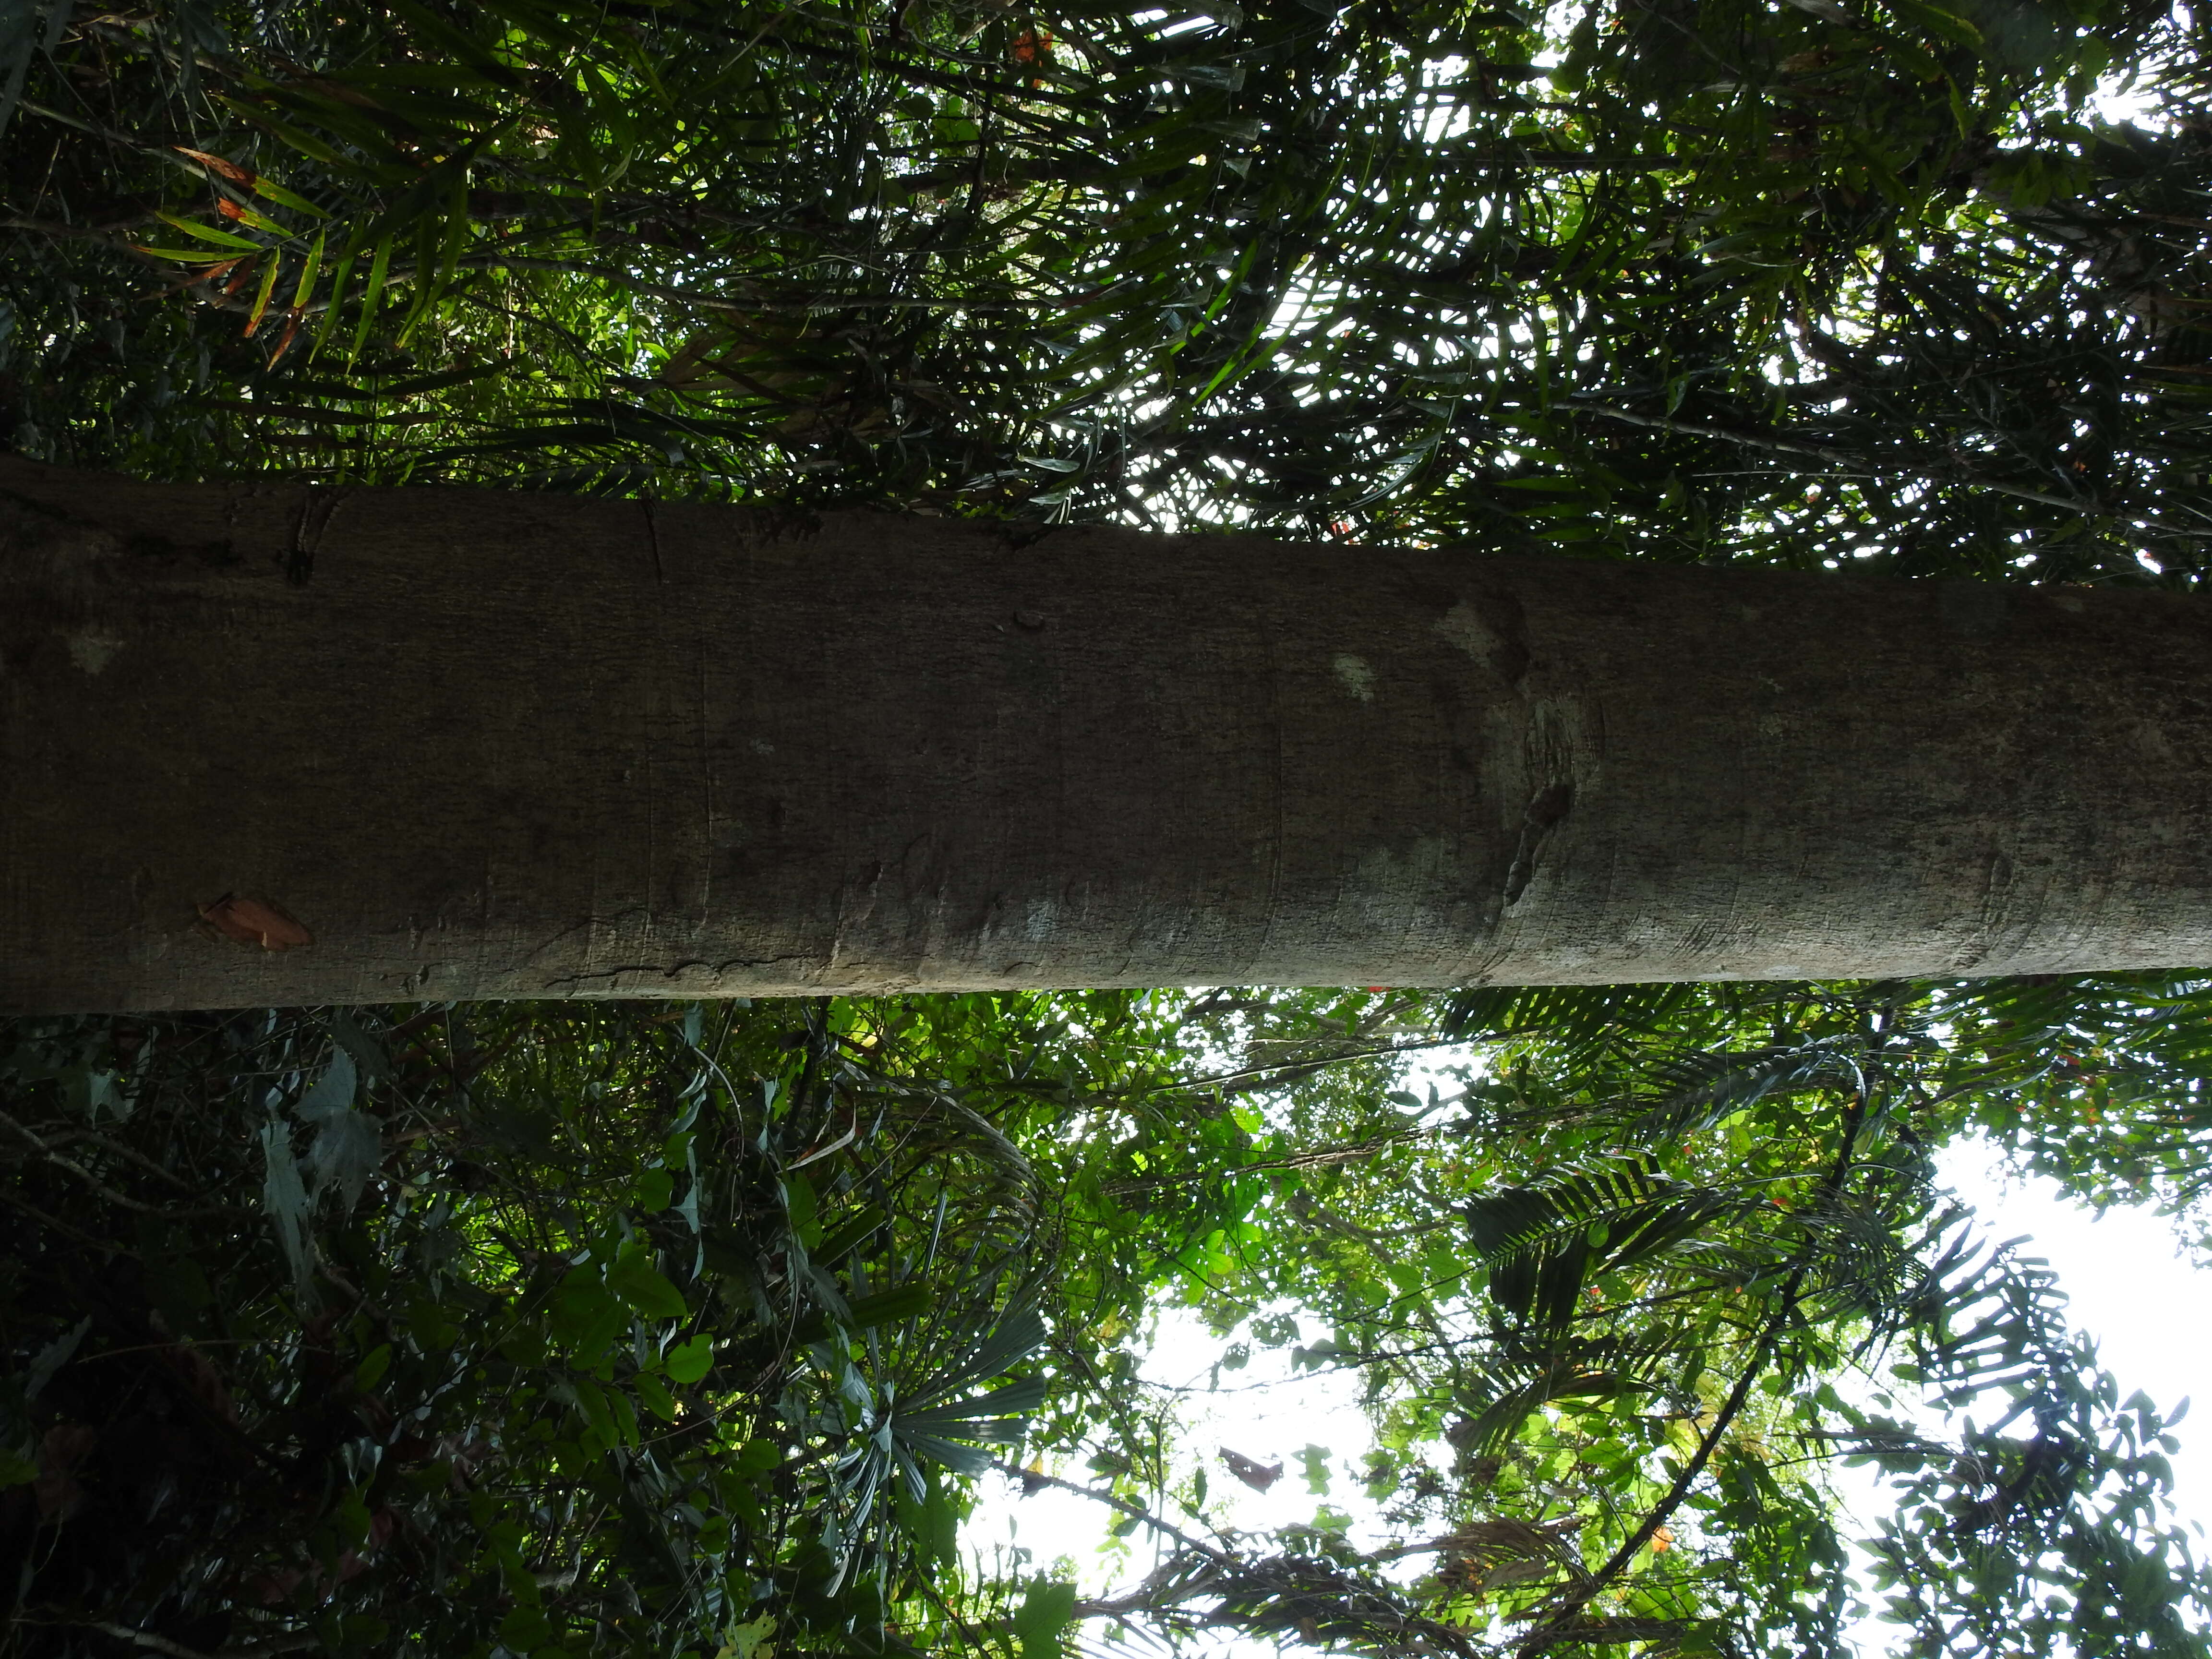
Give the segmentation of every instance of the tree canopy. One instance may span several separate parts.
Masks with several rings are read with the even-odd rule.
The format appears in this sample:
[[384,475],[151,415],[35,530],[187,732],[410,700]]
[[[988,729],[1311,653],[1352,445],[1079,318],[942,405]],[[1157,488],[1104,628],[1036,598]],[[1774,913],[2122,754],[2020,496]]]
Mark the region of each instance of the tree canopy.
[[851,501],[1047,520],[1073,517],[1665,559],[1863,560],[1905,572],[2100,581],[2194,574],[2204,523],[2203,129],[2186,113],[2148,125],[2102,124],[2088,106],[2101,76],[2136,77],[2182,110],[2200,73],[2193,16],[2138,0],[1759,3],[1606,0],[1553,7],[1288,0],[1188,12],[902,0],[886,8],[465,1],[256,9],[190,0],[95,16],[52,0],[15,11],[6,84],[5,406],[18,451],[176,479],[267,469],[328,481],[476,480],[524,488]]
[[[1116,993],[702,1006],[525,1004],[17,1022],[6,1064],[7,1381],[0,1528],[21,1569],[9,1638],[21,1652],[637,1654],[1105,1652],[1231,1632],[1363,1654],[1836,1652],[1868,1600],[1918,1656],[2199,1654],[2212,1583],[2164,1501],[2171,1438],[2154,1403],[2121,1392],[2071,1331],[2048,1271],[1976,1230],[1933,1184],[1930,1149],[1976,1127],[2095,1197],[2154,1198],[2197,1223],[2205,1164],[2203,988],[2142,981],[1488,992]],[[1328,1510],[1256,1535],[1218,1527],[1206,1459],[1176,1440],[1172,1403],[1139,1380],[1148,1307],[1194,1308],[1235,1369],[1255,1345],[1359,1375],[1381,1446],[1363,1474],[1401,1543],[1363,1548]],[[1158,1561],[1133,1588],[1087,1602],[1046,1563],[991,1565],[959,1548],[957,1522],[999,1474],[1091,1492]],[[1855,1583],[1828,1471],[1839,1459],[1879,1466],[1895,1504]],[[1396,1089],[1408,1059],[1450,1042],[1465,1086]]]
[[[1826,1468],[1870,1461],[1897,1501],[1867,1550],[1898,1650],[1933,1658],[2203,1652],[2212,1583],[2163,1502],[2169,1425],[2084,1351],[2047,1272],[1978,1236],[1936,1188],[1932,1152],[1978,1133],[2095,1203],[2154,1203],[2199,1231],[2207,1183],[2205,985],[2174,978],[1451,992],[1215,990],[736,1006],[422,1006],[15,1022],[0,1038],[0,1503],[11,1650],[36,1655],[985,1653],[1020,1659],[1243,1635],[1370,1654],[1834,1652],[1857,1595]],[[2194,584],[2206,546],[2205,143],[2197,15],[2112,0],[1598,0],[1551,8],[1291,0],[1182,12],[1007,3],[168,3],[108,14],[47,0],[0,16],[0,440],[35,458],[185,481],[266,471],[328,483],[432,481],[1154,526],[1258,527],[1304,538],[2077,582]],[[1366,1473],[1403,1543],[1378,1554],[1323,1524],[1229,1535],[1136,1373],[1147,1313],[1166,1297],[1195,1309],[1223,1340],[1360,1375],[1384,1450]],[[1158,1565],[1109,1601],[963,1554],[957,1528],[994,1468],[1092,1491]],[[2108,124],[2091,103],[2106,76],[2138,77],[2166,116]],[[1431,1097],[1406,1067],[1446,1044],[1465,1077]]]

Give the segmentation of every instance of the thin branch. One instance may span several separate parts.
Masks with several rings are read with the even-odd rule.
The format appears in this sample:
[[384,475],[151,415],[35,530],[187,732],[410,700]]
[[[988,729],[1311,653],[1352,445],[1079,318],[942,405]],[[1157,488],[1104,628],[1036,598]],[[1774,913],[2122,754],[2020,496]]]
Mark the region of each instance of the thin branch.
[[[1811,1264],[1802,1261],[1784,1288],[1779,1304],[1753,1345],[1751,1358],[1716,1414],[1714,1422],[1659,1503],[1648,1511],[1641,1523],[1592,1576],[1543,1621],[1516,1644],[1518,1652],[1525,1656],[1558,1642],[1574,1639],[1571,1620],[1627,1568],[1684,1503],[1771,1358],[1773,1347],[1796,1310],[1800,1291]],[[1825,1194],[1838,1194],[1848,1174],[1865,1111],[1864,1098],[1855,1099],[1844,1115],[1842,1141],[1834,1165],[1822,1186]]]
[[[514,268],[595,277],[649,296],[742,315],[767,313],[878,310],[934,310],[967,313],[1009,312],[1063,309],[1091,302],[1120,284],[1110,284],[1072,295],[1030,300],[966,301],[951,298],[821,295],[802,301],[771,298],[758,291],[737,297],[649,281],[618,269],[579,261],[548,259],[493,250],[459,262],[461,269]],[[398,280],[396,271],[386,281]]]
[[[1644,415],[1601,404],[1575,400],[1562,406],[1642,428],[1688,435],[1707,437],[1771,453],[1806,457],[1833,467],[1870,472],[1877,470],[1869,456],[1771,434],[1747,432],[1701,422]],[[2094,500],[2084,501],[2009,483],[1961,465],[1949,467],[1899,463],[1891,470],[1907,475],[1941,482],[1954,481],[2081,515],[2128,518],[2145,526],[2179,535],[2201,534]]]
[[1801,455],[1833,465],[1852,465],[1863,459],[1835,447],[1766,434],[1749,433],[1700,422],[1644,415],[1610,405],[1576,400],[1563,406],[1577,411],[1592,413],[1630,425],[1680,434],[1709,437],[1772,453]]
[[1408,1130],[1365,1142],[1240,1164],[1194,1173],[1140,1177],[1106,1183],[1100,1190],[1110,1194],[1155,1190],[1162,1187],[1216,1182],[1233,1176],[1273,1170],[1300,1170],[1331,1167],[1363,1159],[1419,1138],[1420,1131]]
[[185,1190],[191,1191],[190,1183],[173,1171],[125,1145],[90,1130],[73,1129],[67,1133],[66,1139],[48,1137],[48,1147],[85,1141],[136,1165],[144,1171]]
[[211,1656],[153,1632],[108,1621],[88,1621],[90,1627],[133,1645],[169,1656],[169,1659],[212,1659]]
[[295,1631],[277,1635],[266,1641],[210,1651],[194,1649],[151,1632],[108,1621],[86,1620],[83,1626],[134,1645],[167,1656],[168,1659],[254,1659],[297,1651],[319,1644],[320,1637],[313,1631]]
[[1026,1489],[1037,1485],[1048,1486],[1091,1499],[1139,1521],[1219,1564],[1233,1567],[1238,1565],[1235,1557],[1216,1547],[1201,1541],[1135,1504],[1096,1488],[1083,1486],[1038,1471],[1027,1470],[1012,1464],[994,1460],[988,1466],[998,1473],[1022,1482]]
[[1279,1081],[1291,1081],[1332,1066],[1361,1059],[1381,1058],[1466,1045],[1468,1039],[1462,1037],[1442,1037],[1354,1048],[1327,1057],[1300,1060],[1288,1060],[1204,1077],[1176,1079],[1122,1090],[1099,1091],[1093,1099],[1124,1099],[1177,1091],[1227,1088],[1233,1092],[1252,1092]]
[[0,1121],[30,1142],[46,1161],[77,1176],[104,1198],[131,1211],[174,1219],[207,1218],[239,1212],[227,1206],[181,1206],[173,1208],[151,1204],[128,1196],[107,1186],[104,1182],[73,1160],[52,1150],[40,1136],[4,1112],[0,1112]]
[[137,1258],[137,1252],[110,1241],[98,1239],[48,1213],[3,1188],[0,1188],[0,1201],[22,1211],[38,1221],[72,1237],[96,1251],[106,1255],[117,1255]]
[[119,233],[152,218],[151,212],[142,212],[127,220],[100,225],[67,223],[20,215],[0,216],[0,228],[32,233],[56,240],[92,240],[117,245],[123,240]]

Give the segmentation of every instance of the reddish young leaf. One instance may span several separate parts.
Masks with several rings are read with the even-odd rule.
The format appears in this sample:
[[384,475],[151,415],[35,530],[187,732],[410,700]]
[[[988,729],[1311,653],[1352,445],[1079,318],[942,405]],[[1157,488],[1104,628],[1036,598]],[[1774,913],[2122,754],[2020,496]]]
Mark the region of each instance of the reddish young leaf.
[[212,283],[233,270],[234,267],[251,256],[240,255],[209,265],[183,278],[164,291],[165,295],[176,293],[188,288],[205,283]]
[[271,368],[283,357],[297,334],[301,325],[303,312],[297,307],[289,309],[286,326],[269,360]]
[[272,951],[282,951],[311,945],[313,938],[309,931],[279,907],[269,902],[227,894],[198,910],[202,919],[220,933],[240,943]]

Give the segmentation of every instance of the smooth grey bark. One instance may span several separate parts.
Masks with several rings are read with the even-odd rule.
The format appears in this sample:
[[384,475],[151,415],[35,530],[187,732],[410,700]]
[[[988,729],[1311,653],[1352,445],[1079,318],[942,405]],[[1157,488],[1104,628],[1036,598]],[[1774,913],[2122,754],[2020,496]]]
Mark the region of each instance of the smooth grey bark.
[[[1208,982],[1420,984],[2008,973],[2212,963],[2212,605],[2166,592],[2055,590],[1328,548],[1076,527],[1022,540],[991,526],[854,514],[804,522],[747,510],[458,490],[148,484],[0,461],[0,1005],[14,1010],[118,1009],[484,996],[750,994]],[[281,913],[313,939],[281,951],[228,936]]]

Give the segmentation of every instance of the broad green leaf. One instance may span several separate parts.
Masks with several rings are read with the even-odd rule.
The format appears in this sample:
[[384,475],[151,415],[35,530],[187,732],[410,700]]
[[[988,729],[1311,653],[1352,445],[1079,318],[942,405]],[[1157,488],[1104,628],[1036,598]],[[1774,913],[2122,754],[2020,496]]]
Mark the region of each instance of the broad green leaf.
[[714,1344],[708,1337],[701,1334],[670,1349],[664,1358],[664,1368],[672,1380],[681,1385],[695,1384],[702,1380],[713,1366],[714,1353]]
[[684,1297],[655,1267],[641,1246],[634,1242],[625,1245],[606,1271],[605,1286],[636,1312],[647,1318],[681,1319],[688,1316]]
[[586,1264],[570,1269],[558,1285],[552,1302],[550,1331],[554,1341],[576,1365],[587,1368],[599,1364],[611,1345],[629,1325],[629,1314],[593,1268]]
[[1062,1634],[1071,1621],[1077,1596],[1074,1585],[1040,1580],[1031,1584],[1013,1614],[1013,1630],[1020,1646],[1021,1659],[1057,1659],[1063,1650]]
[[649,1372],[641,1371],[632,1376],[631,1382],[639,1397],[653,1414],[664,1421],[673,1421],[678,1413],[676,1402],[661,1380]]

